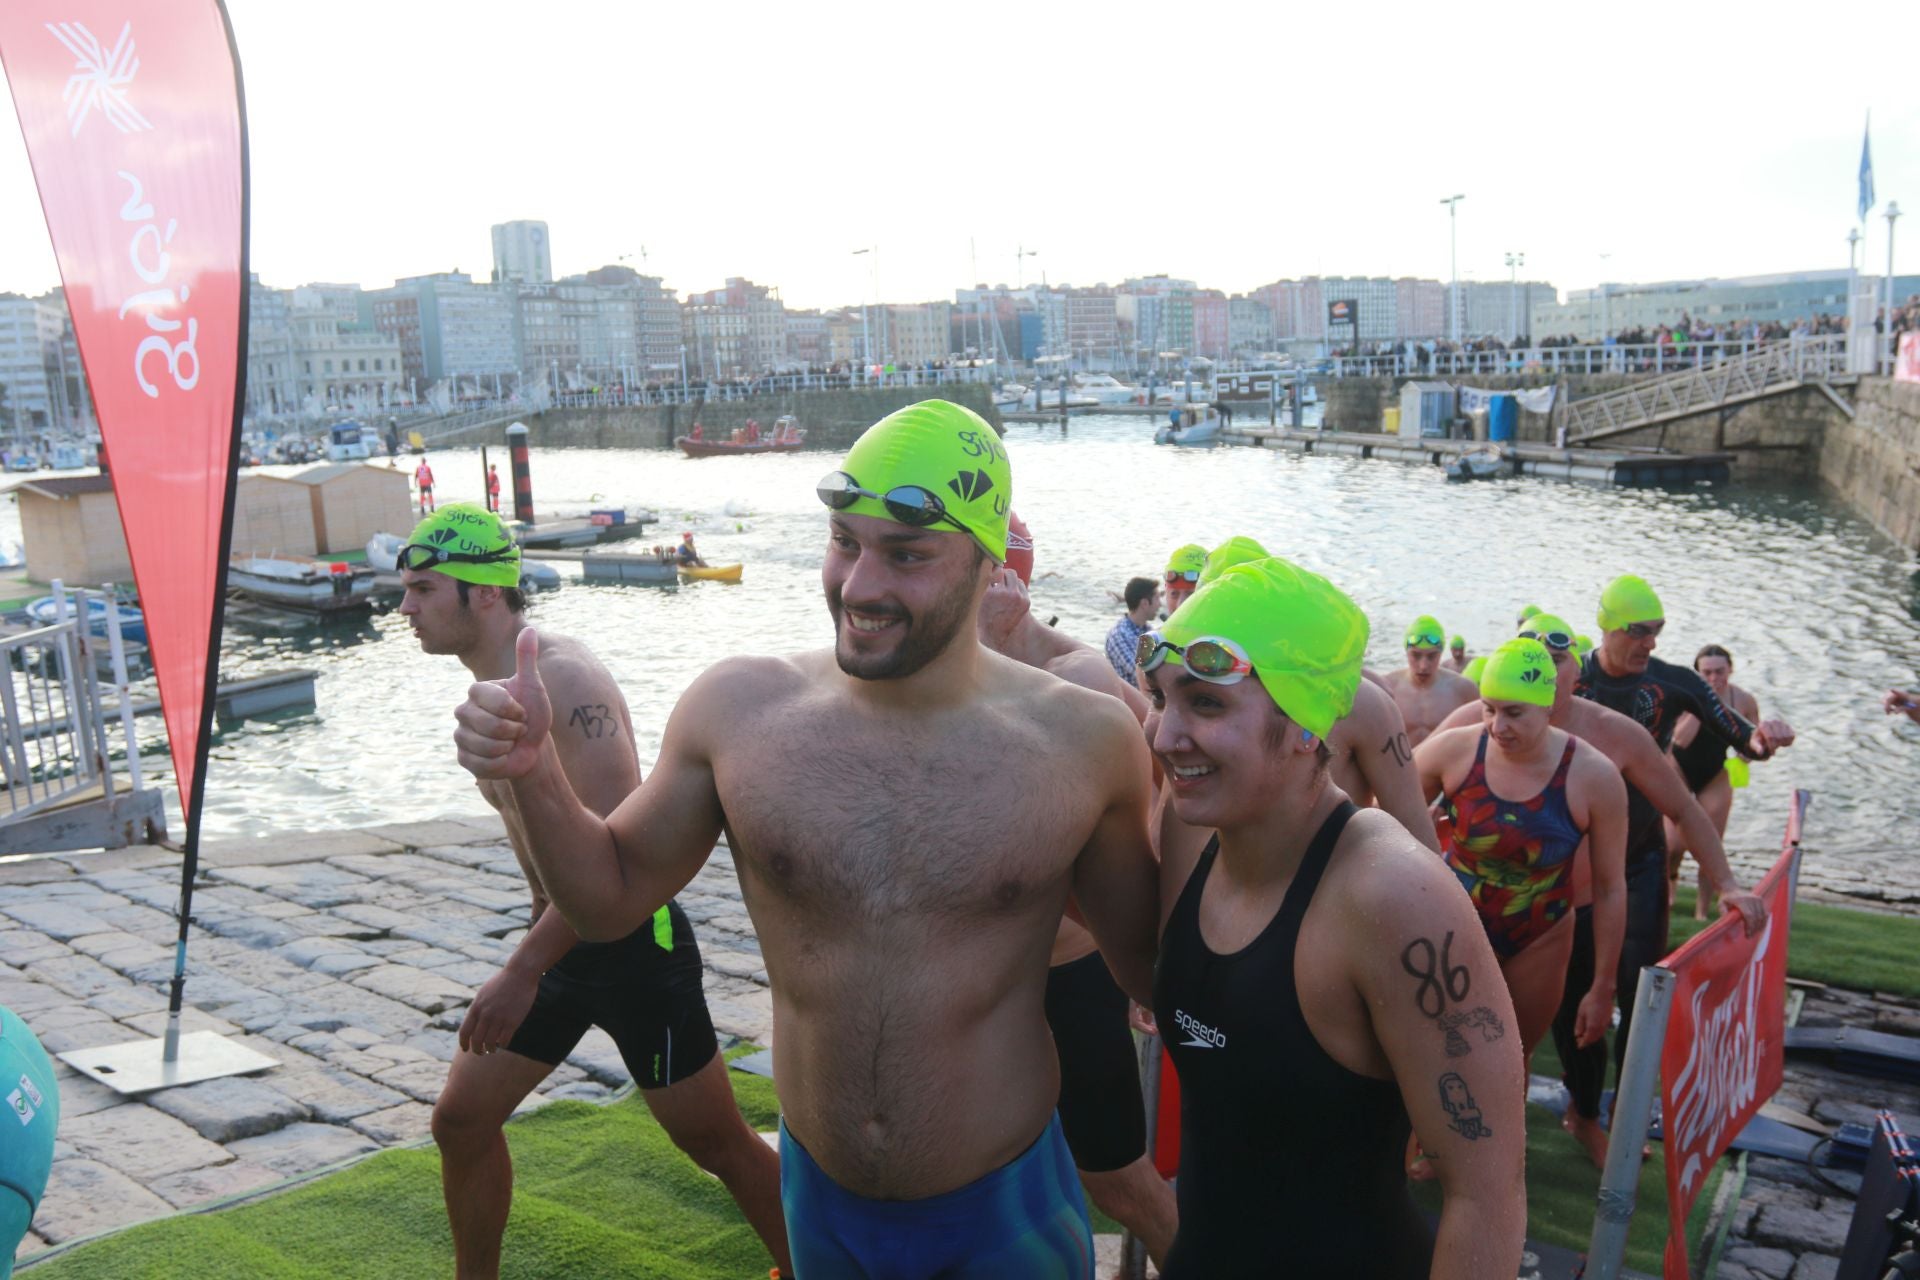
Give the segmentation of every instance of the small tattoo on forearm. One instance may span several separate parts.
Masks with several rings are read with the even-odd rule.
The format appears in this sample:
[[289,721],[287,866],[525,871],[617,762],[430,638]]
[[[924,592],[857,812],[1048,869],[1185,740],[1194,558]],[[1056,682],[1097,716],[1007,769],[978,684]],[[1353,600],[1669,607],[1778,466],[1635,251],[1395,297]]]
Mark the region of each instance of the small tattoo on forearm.
[[584,704],[573,709],[568,724],[579,728],[586,738],[617,737],[620,730],[619,721],[608,704]]
[[1448,1072],[1439,1078],[1438,1085],[1441,1104],[1449,1116],[1448,1126],[1470,1141],[1491,1135],[1492,1131],[1485,1123],[1481,1113],[1464,1079],[1458,1073]]
[[1465,965],[1455,966],[1450,965],[1450,949],[1455,933],[1448,931],[1439,949],[1426,937],[1417,938],[1402,951],[1401,962],[1406,972],[1422,981],[1416,989],[1416,1005],[1427,1017],[1438,1018],[1445,1013],[1449,1002],[1457,1004],[1465,1000],[1470,991],[1470,972]]
[[1445,1049],[1449,1057],[1465,1056],[1471,1052],[1471,1043],[1463,1031],[1469,1029],[1478,1029],[1481,1043],[1492,1043],[1503,1038],[1505,1034],[1504,1024],[1488,1006],[1479,1006],[1470,1011],[1458,1011],[1441,1016],[1437,1021],[1445,1036]]
[[1412,754],[1407,735],[1403,732],[1399,732],[1387,739],[1380,749],[1380,753],[1390,755],[1397,765],[1404,766],[1412,761]]

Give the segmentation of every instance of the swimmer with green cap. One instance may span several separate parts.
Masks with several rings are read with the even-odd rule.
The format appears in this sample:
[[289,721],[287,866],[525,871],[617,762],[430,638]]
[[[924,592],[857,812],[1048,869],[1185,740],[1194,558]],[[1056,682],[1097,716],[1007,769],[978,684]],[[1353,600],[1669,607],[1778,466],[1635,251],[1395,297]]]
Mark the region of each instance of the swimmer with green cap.
[[[1359,806],[1375,806],[1394,816],[1412,835],[1437,852],[1440,847],[1430,812],[1420,796],[1411,765],[1411,749],[1400,712],[1382,682],[1363,669],[1350,710],[1336,721],[1324,740],[1332,757],[1329,764],[1332,782]],[[1204,586],[1235,565],[1270,558],[1263,546],[1252,537],[1234,536],[1209,551],[1199,582]],[[1194,855],[1207,837],[1201,829],[1184,827],[1166,804],[1160,807],[1163,817],[1158,834],[1162,849],[1191,841]]]
[[1416,748],[1455,708],[1472,702],[1477,695],[1473,683],[1441,664],[1447,632],[1432,615],[1421,615],[1406,629],[1403,639],[1407,665],[1384,674],[1383,681],[1403,717],[1411,744]]
[[[1000,437],[971,410],[940,400],[920,402],[875,423],[817,488],[828,536],[821,582],[836,632],[832,646],[780,656],[727,655],[693,680],[670,715],[650,777],[610,811],[582,801],[559,770],[563,752],[600,744],[564,703],[548,700],[531,635],[510,681],[475,683],[457,716],[460,762],[478,777],[511,788],[538,877],[569,924],[590,939],[625,937],[698,873],[724,834],[774,986],[772,1038],[780,1047],[781,1155],[792,1265],[801,1277],[883,1272],[907,1234],[926,1273],[998,1274],[1013,1257],[1026,1272],[1090,1276],[1091,1227],[1059,1119],[1056,1053],[1043,1010],[1049,949],[1071,898],[1118,985],[1136,1001],[1150,1002],[1160,899],[1146,823],[1152,776],[1139,725],[1124,704],[987,649],[979,641],[977,612],[1005,553],[1012,469]],[[961,1186],[981,1209],[953,1231],[926,1232],[931,1200]],[[603,745],[633,752],[626,730]]]
[[[1175,1260],[1204,1275],[1258,1274],[1270,1265],[1276,1231],[1289,1241],[1290,1263],[1304,1276],[1348,1270],[1353,1232],[1365,1231],[1370,1255],[1399,1275],[1427,1274],[1433,1255],[1457,1259],[1463,1275],[1500,1275],[1518,1265],[1524,1231],[1524,1070],[1511,1007],[1492,951],[1447,867],[1388,814],[1357,808],[1330,780],[1327,738],[1354,706],[1369,629],[1364,613],[1329,581],[1277,557],[1231,565],[1203,586],[1161,629],[1142,638],[1139,664],[1158,713],[1152,741],[1183,828],[1217,833],[1211,842],[1162,844],[1162,899],[1169,904],[1160,951],[1154,1012],[1183,1083],[1184,1124],[1178,1185],[1228,1188],[1229,1202],[1182,1215]],[[1436,1240],[1412,1210],[1400,1175],[1407,1118],[1429,1141],[1447,1173]],[[1418,999],[1421,966],[1435,973],[1443,943],[1465,1010],[1479,1018],[1470,1059],[1451,1055],[1435,1019],[1450,1011]],[[1317,1053],[1296,1034],[1301,1017],[1367,1076],[1304,1069]],[[1278,1072],[1300,1083],[1271,1117],[1250,1116],[1243,1101]],[[1294,980],[1295,953],[1313,957],[1312,982]],[[1229,1040],[1262,1052],[1223,1057],[1216,1046]],[[1328,1141],[1327,1116],[1339,1116],[1340,1141]],[[1302,1180],[1294,1172],[1310,1163],[1325,1176]],[[1235,955],[1230,975],[1217,960]]]
[[1456,633],[1449,638],[1448,653],[1442,664],[1448,669],[1457,672],[1463,672],[1469,661],[1467,643],[1464,636]]
[[1171,615],[1193,592],[1206,567],[1208,551],[1197,543],[1189,543],[1175,550],[1170,557],[1164,575],[1167,600],[1167,616]]
[[[1595,892],[1602,976],[1578,994],[1576,1031],[1583,1044],[1600,1040],[1611,1017],[1617,959],[1624,930],[1625,889],[1622,866],[1627,824],[1626,792],[1617,768],[1600,751],[1550,722],[1560,691],[1559,664],[1570,661],[1571,636],[1556,618],[1536,610],[1521,624],[1530,634],[1505,642],[1491,654],[1479,680],[1478,722],[1443,728],[1414,752],[1426,798],[1444,800],[1447,812],[1445,858],[1475,906],[1514,1003],[1520,1041],[1527,1056],[1545,1038],[1559,1008],[1575,934],[1576,854],[1588,849]],[[1454,720],[1473,720],[1463,709]]]
[[[458,1027],[457,1044],[433,1118],[457,1267],[464,1274],[497,1274],[513,1176],[500,1124],[566,1056],[588,1026],[602,1026],[619,1043],[627,1068],[674,1143],[725,1182],[779,1267],[793,1265],[780,1215],[778,1159],[739,1117],[702,992],[697,944],[688,917],[665,898],[628,922],[603,947],[575,949],[581,937],[560,911],[548,910],[547,881],[535,873],[538,821],[503,778],[482,777],[478,789],[499,814],[527,879],[532,923],[499,970],[481,985]],[[502,761],[544,739],[558,789],[595,814],[609,814],[640,785],[634,726],[617,683],[580,640],[529,627],[519,587],[520,549],[501,517],[471,503],[445,504],[414,528],[398,558],[404,593],[399,609],[426,653],[456,656],[481,689],[513,694],[516,729],[494,747]]]

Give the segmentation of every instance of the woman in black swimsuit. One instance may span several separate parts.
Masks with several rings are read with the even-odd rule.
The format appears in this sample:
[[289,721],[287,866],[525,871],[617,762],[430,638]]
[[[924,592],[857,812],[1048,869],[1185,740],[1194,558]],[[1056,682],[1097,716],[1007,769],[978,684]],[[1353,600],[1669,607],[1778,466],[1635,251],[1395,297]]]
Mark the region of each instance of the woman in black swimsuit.
[[[1702,733],[1700,722],[1689,713],[1680,718],[1673,735],[1671,758],[1719,833],[1724,836],[1734,798],[1735,783],[1725,744],[1712,734]],[[1693,662],[1694,668],[1726,706],[1751,723],[1759,723],[1758,701],[1751,693],[1731,683],[1733,661],[1727,649],[1715,643],[1701,647]],[[1678,829],[1669,818],[1665,825],[1670,880],[1676,888],[1687,845]],[[1704,881],[1700,886],[1695,909],[1696,919],[1710,919],[1714,896]],[[1737,765],[1744,786],[1745,761]]]
[[[1512,1004],[1472,904],[1446,866],[1383,811],[1357,809],[1329,779],[1326,733],[1352,708],[1368,631],[1364,615],[1327,581],[1275,557],[1234,566],[1201,587],[1160,630],[1143,635],[1137,664],[1159,716],[1151,744],[1172,782],[1172,803],[1181,821],[1219,833],[1198,857],[1170,857],[1162,863],[1163,932],[1154,1011],[1181,1081],[1180,1227],[1162,1273],[1169,1280],[1217,1280],[1292,1275],[1327,1280],[1479,1280],[1516,1271],[1524,1235],[1524,1074]],[[1437,1168],[1445,1197],[1437,1234],[1431,1236],[1408,1196],[1402,1160],[1411,1121]]]

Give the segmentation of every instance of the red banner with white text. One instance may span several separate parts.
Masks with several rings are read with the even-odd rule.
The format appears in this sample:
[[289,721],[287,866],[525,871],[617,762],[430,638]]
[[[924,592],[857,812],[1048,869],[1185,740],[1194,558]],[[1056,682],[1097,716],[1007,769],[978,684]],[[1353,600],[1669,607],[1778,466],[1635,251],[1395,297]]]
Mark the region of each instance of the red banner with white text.
[[35,175],[108,458],[146,625],[181,796],[193,832],[209,702],[217,671],[214,646],[244,359],[246,293],[246,153],[239,71],[224,10],[217,0],[7,0],[0,4],[0,52]]
[[1782,853],[1756,890],[1768,907],[1765,925],[1750,938],[1738,918],[1726,916],[1707,928],[1661,962],[1676,977],[1661,1062],[1663,1132],[1668,1194],[1669,1236],[1663,1263],[1666,1280],[1686,1280],[1689,1274],[1685,1233],[1688,1215],[1716,1160],[1782,1084],[1786,967],[1801,819],[1808,793],[1797,792]]

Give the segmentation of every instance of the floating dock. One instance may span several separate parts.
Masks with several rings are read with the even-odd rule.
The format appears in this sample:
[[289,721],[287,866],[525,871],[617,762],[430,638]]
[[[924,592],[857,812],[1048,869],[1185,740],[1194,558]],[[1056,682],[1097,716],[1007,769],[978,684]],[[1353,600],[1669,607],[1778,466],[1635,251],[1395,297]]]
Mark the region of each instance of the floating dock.
[[[1733,453],[1684,454],[1650,451],[1567,448],[1524,442],[1503,442],[1499,448],[1514,461],[1518,474],[1632,486],[1659,486],[1707,481],[1724,482],[1730,478]],[[1481,441],[1268,427],[1261,426],[1223,431],[1218,439],[1222,444],[1280,449],[1317,455],[1381,459],[1419,465],[1444,466],[1460,454],[1487,449],[1487,442]]]

